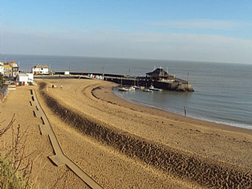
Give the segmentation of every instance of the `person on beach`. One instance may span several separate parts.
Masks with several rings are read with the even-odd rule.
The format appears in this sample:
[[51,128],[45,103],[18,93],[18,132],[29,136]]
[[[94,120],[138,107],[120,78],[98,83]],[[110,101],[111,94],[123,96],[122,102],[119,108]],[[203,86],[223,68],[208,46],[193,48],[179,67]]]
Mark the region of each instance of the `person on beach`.
[[62,90],[62,85],[60,87]]
[[186,107],[184,105],[184,112],[186,118]]

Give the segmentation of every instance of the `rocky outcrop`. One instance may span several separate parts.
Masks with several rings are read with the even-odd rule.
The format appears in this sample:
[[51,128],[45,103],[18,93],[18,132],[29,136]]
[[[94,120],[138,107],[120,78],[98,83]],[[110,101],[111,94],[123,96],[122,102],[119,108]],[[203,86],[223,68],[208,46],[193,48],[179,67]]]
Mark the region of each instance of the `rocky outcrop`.
[[187,83],[177,82],[175,80],[175,82],[171,84],[171,90],[182,92],[194,92],[194,90],[191,85],[191,83],[187,82],[189,83],[185,82]]

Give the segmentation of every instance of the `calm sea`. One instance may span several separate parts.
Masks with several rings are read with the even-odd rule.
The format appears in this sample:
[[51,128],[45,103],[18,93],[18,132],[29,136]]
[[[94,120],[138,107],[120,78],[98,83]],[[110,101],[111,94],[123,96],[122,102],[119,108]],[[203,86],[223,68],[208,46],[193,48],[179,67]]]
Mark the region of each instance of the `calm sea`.
[[141,91],[129,92],[123,93],[115,90],[115,94],[130,101],[140,103],[178,114],[184,115],[184,107],[186,107],[188,116],[199,119],[245,128],[252,129],[252,65],[220,63],[192,62],[156,60],[125,59],[109,58],[72,57],[66,56],[45,56],[11,55],[6,55],[0,54],[1,61],[8,61],[15,60],[19,65],[21,70],[26,70],[30,71],[32,67],[39,63],[43,63],[48,64],[53,71],[76,71],[121,74],[133,76],[145,75],[145,73],[152,71],[154,67],[159,67],[161,66],[171,74],[174,74],[178,77],[190,81],[196,92],[191,93],[183,93],[168,91],[145,93]]

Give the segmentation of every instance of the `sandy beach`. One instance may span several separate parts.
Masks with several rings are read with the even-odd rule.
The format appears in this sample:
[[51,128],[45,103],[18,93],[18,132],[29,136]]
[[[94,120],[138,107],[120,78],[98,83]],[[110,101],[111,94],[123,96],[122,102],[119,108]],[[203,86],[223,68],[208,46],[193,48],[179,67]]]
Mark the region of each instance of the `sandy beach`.
[[[81,79],[46,79],[44,80],[36,80],[37,86],[18,87],[16,91],[9,91],[9,95],[0,105],[0,121],[5,120],[1,124],[1,128],[15,114],[15,125],[20,124],[22,131],[26,131],[26,153],[29,159],[32,159],[34,164],[31,179],[34,185],[43,188],[87,188],[89,187],[65,166],[55,167],[47,157],[54,154],[47,136],[40,135],[38,124],[40,120],[32,114],[33,107],[30,106],[30,90],[34,89],[41,105],[49,120],[64,153],[85,172],[104,188],[226,188],[252,188],[252,130],[243,129],[194,119],[169,113],[164,111],[127,102],[113,94],[112,89],[115,84],[99,80]],[[8,146],[11,132],[2,137],[0,143]],[[51,87],[56,84],[56,88]]]

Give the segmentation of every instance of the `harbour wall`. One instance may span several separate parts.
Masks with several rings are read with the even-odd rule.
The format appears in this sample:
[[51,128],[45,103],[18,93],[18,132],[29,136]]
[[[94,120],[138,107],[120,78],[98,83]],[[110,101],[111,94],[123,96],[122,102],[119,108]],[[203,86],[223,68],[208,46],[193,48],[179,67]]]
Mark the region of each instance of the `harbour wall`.
[[136,85],[140,85],[148,88],[149,87],[152,85],[156,88],[161,88],[159,89],[167,90],[183,92],[193,92],[194,90],[191,85],[191,83],[180,79],[177,79],[174,81],[173,82],[159,81],[148,79],[127,78],[109,77],[105,77],[105,80],[117,83],[123,85],[129,86]]
[[77,78],[82,79],[90,79],[89,75],[94,75],[101,76],[106,81],[117,83],[121,85],[129,86],[136,85],[140,85],[145,87],[149,87],[152,85],[156,88],[161,88],[159,89],[167,90],[183,92],[193,92],[194,90],[190,82],[177,78],[173,81],[172,82],[164,81],[153,80],[147,77],[125,77],[124,75],[112,74],[91,73],[73,72],[72,71],[69,75],[65,75],[64,72],[55,72],[55,74],[53,75],[38,75],[34,76],[34,78],[38,78],[51,79],[51,78],[56,79],[58,78],[63,79]]

